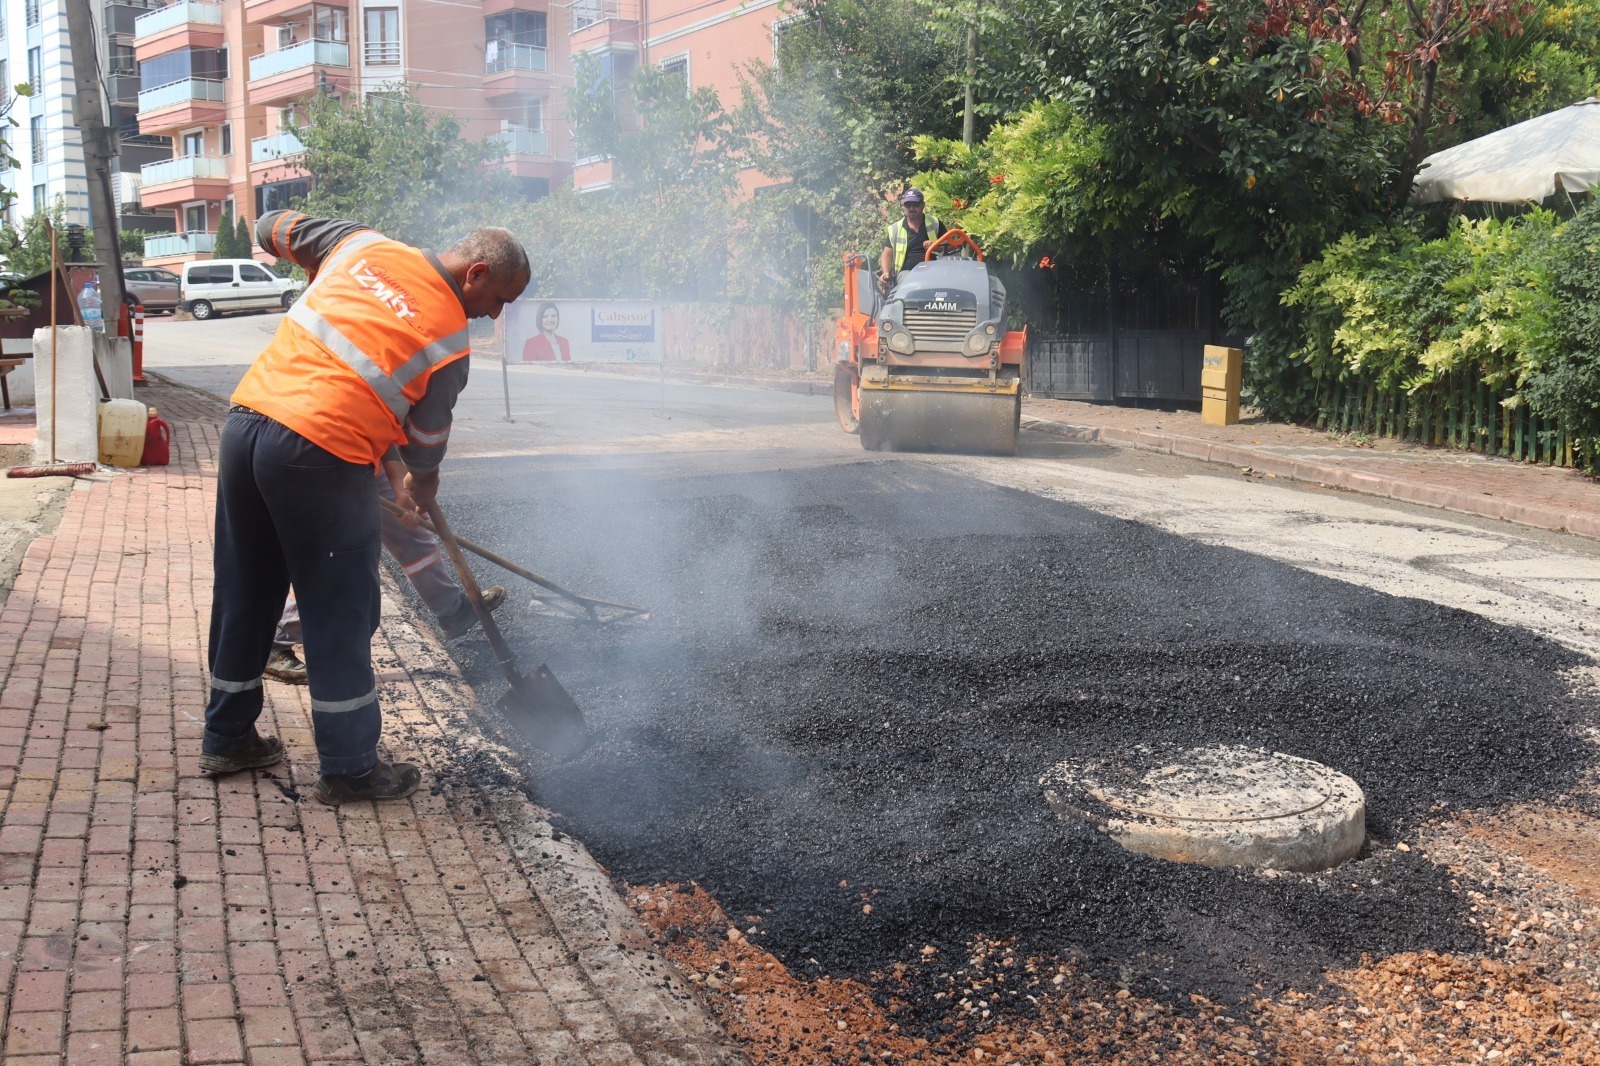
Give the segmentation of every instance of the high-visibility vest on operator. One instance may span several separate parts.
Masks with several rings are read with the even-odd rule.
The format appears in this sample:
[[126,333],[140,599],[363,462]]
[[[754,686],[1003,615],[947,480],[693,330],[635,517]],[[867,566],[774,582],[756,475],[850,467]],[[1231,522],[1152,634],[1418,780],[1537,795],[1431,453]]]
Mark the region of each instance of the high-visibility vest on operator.
[[[905,218],[888,223],[887,234],[887,241],[891,248],[893,270],[897,272],[901,270],[910,240],[910,234]],[[924,230],[928,244],[932,244],[938,230],[942,229],[942,225],[936,217],[930,214],[924,214]]]
[[321,263],[314,281],[290,309],[274,337],[243,378],[231,399],[275,420],[342,459],[359,464],[377,463],[390,445],[406,443],[404,425],[411,405],[421,399],[435,370],[469,354],[468,322],[459,297],[448,281],[421,251],[372,231],[359,231],[338,244]]

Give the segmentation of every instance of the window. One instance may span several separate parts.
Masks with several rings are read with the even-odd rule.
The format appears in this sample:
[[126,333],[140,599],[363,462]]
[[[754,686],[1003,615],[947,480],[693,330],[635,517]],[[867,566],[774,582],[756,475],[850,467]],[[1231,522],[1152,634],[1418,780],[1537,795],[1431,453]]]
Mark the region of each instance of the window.
[[40,0],[25,0],[25,21],[28,26],[36,26],[40,24]]
[[230,156],[233,150],[231,128],[231,124],[225,123],[220,126],[220,154],[224,156]]
[[669,74],[682,79],[684,94],[688,96],[689,86],[689,55],[686,51],[663,59],[660,63],[660,68],[665,74]]
[[364,62],[368,65],[399,65],[401,61],[400,26],[398,8],[394,7],[367,8],[364,14]]
[[9,79],[9,68],[8,61],[4,58],[0,58],[0,101],[9,100],[12,93],[13,87]]
[[544,103],[542,98],[535,97],[526,99],[524,106],[524,128],[533,131],[544,131]]
[[198,156],[204,154],[204,129],[194,129],[181,133],[181,156]]
[[244,281],[259,282],[272,281],[272,276],[262,267],[251,264],[238,264],[239,278]]
[[346,9],[322,6],[312,6],[312,25],[313,37],[318,40],[336,42],[344,42],[348,40],[348,14]]
[[235,279],[233,264],[220,265],[192,264],[187,269],[187,280],[189,285],[218,284],[232,284]]
[[511,69],[546,70],[547,17],[544,12],[514,10],[485,19],[486,41],[486,72],[491,73]]
[[46,186],[43,184],[36,184],[33,188],[33,203],[35,213],[44,212],[47,206],[47,199]]
[[28,71],[28,81],[35,93],[39,92],[42,86],[42,62],[41,51],[39,47],[29,48],[27,53]]
[[206,206],[202,203],[185,205],[183,209],[184,225],[185,232],[206,232],[207,215]]
[[43,116],[36,116],[30,118],[31,157],[34,164],[43,163],[45,159],[45,133]]
[[224,48],[185,48],[157,56],[140,64],[141,85],[145,88],[154,88],[193,78],[225,82],[228,77],[228,50]]

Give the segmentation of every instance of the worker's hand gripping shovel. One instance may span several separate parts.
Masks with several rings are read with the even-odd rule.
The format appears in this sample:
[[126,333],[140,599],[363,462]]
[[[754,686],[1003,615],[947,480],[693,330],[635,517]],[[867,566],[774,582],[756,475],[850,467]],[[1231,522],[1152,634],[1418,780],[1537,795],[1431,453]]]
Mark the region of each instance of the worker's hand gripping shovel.
[[499,709],[529,742],[552,755],[564,758],[577,754],[587,746],[588,735],[582,711],[545,665],[541,665],[531,676],[523,674],[511,650],[488,608],[484,605],[479,587],[441,510],[435,501],[427,508],[433,529],[447,552],[509,684],[509,690],[499,701]]

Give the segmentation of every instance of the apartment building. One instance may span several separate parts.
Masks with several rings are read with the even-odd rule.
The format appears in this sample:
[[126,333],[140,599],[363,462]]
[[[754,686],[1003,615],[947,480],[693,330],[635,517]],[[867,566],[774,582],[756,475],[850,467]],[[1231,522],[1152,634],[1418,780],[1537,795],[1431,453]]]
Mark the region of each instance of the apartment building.
[[[577,0],[571,7],[573,26],[570,47],[573,54],[588,53],[598,58],[603,76],[620,88],[638,65],[655,64],[667,70],[681,71],[687,88],[712,87],[726,108],[738,102],[740,72],[750,60],[772,62],[774,34],[789,17],[782,15],[779,0]],[[612,160],[600,156],[577,158],[572,179],[580,192],[608,188],[613,178]],[[739,177],[746,193],[751,193],[768,179],[748,167]]]
[[564,133],[564,90],[571,82],[570,53],[550,42],[566,38],[569,8],[547,0],[179,0],[136,18],[133,45],[142,81],[136,117],[141,133],[172,138],[171,157],[142,167],[140,196],[144,206],[172,212],[178,232],[146,242],[146,263],[177,263],[209,255],[222,209],[250,219],[291,202],[308,188],[309,176],[299,162],[303,147],[294,134],[297,116],[313,94],[324,93],[372,98],[408,84],[423,105],[454,113],[469,138],[493,137],[505,143],[506,163],[530,197],[542,195],[570,174],[570,137]]
[[[68,223],[90,224],[87,181],[81,139],[73,111],[75,84],[65,5],[61,0],[0,0],[0,85],[10,117],[18,123],[5,134],[17,162],[0,169],[0,182],[15,195],[5,220],[15,225],[26,215],[44,209],[62,199]],[[139,88],[132,43],[134,20],[156,0],[97,0],[89,6],[96,26],[96,61],[110,110],[107,120],[121,131],[120,171],[136,176],[141,165],[170,152],[166,140],[140,135],[133,117]],[[138,184],[119,173],[112,193],[123,201],[136,202],[136,196],[127,193]],[[124,228],[158,228],[163,220],[135,215],[123,219]],[[32,85],[33,96],[16,97],[12,88],[23,81]]]

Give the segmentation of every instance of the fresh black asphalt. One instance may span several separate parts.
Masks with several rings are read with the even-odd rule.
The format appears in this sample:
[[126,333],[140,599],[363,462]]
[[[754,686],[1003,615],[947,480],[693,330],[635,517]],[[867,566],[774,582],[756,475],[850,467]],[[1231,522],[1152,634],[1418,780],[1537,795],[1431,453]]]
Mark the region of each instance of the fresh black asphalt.
[[[762,915],[760,942],[796,972],[866,977],[935,945],[948,968],[960,967],[975,937],[1013,941],[1014,955],[1076,960],[1092,972],[1174,1001],[1315,986],[1325,967],[1405,950],[1481,951],[1485,942],[1451,873],[1393,844],[1454,811],[1563,796],[1590,764],[1577,732],[1596,719],[1562,677],[1581,657],[1533,635],[1421,600],[1392,597],[1232,550],[965,478],[931,463],[893,459],[729,475],[659,458],[466,459],[452,464],[443,501],[460,532],[584,592],[650,606],[648,624],[594,629],[532,612],[515,580],[507,631],[528,667],[546,660],[587,712],[596,742],[565,765],[529,751],[535,796],[617,876],[631,883],[698,882],[734,916]],[[1103,836],[1053,817],[1035,782],[1054,761],[1143,745],[1252,745],[1321,761],[1353,777],[1367,793],[1370,844],[1359,860],[1323,875],[1277,877],[1172,864],[1127,854]],[[485,641],[472,637],[451,647],[490,702],[503,688]],[[1023,994],[995,1007],[1030,1010]]]

